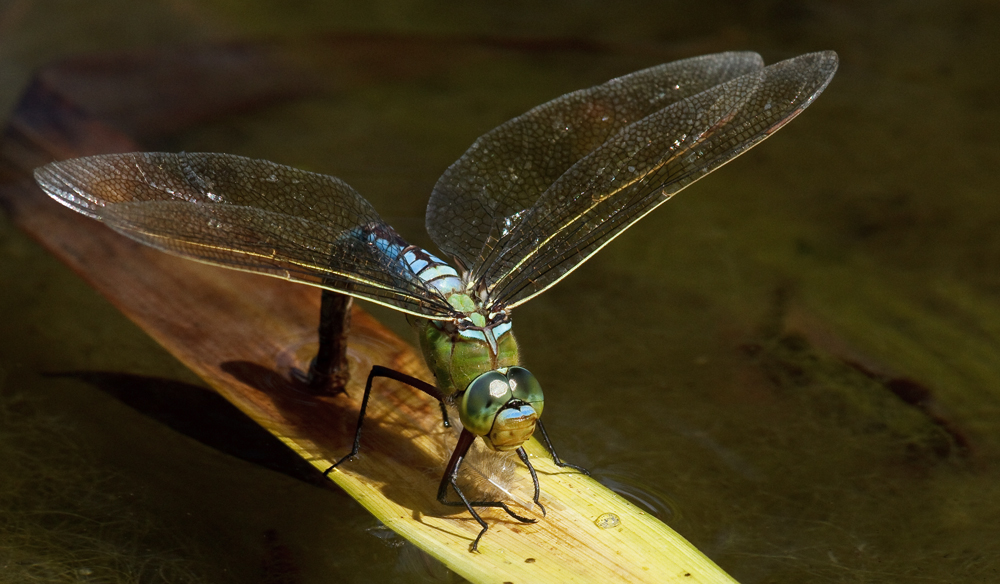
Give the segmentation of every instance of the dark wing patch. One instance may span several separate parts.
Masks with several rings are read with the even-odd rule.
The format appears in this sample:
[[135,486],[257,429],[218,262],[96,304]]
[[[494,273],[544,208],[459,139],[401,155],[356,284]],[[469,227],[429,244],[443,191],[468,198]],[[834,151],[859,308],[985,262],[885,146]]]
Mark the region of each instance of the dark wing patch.
[[340,179],[268,162],[224,154],[197,154],[133,153],[89,157],[53,163],[36,170],[36,180],[49,195],[72,209],[105,222],[111,228],[137,241],[191,259],[323,287],[428,318],[450,318],[453,311],[439,292],[425,285],[400,258],[385,254],[384,247],[372,243],[372,233],[395,234],[365,199]]
[[698,57],[661,65],[620,77],[598,86],[564,95],[505,123],[479,138],[438,180],[428,204],[426,223],[429,234],[439,247],[477,273],[496,255],[497,242],[511,232],[555,181],[574,165],[625,128],[668,106],[726,81],[763,67],[762,59],[755,53],[731,52]]
[[[568,167],[526,207],[513,212],[497,224],[496,215],[487,213],[479,237],[490,220],[494,222],[471,269],[473,279],[489,292],[490,303],[514,308],[554,284],[647,213],[690,184],[764,140],[806,108],[826,87],[837,68],[837,56],[832,51],[805,55],[744,74],[659,108],[639,119],[633,119]],[[490,133],[480,139],[478,149],[505,152],[512,146],[504,141],[490,145],[488,137],[500,138],[507,135]],[[543,149],[546,145],[532,139],[522,140],[525,150]],[[497,209],[526,192],[518,184]]]

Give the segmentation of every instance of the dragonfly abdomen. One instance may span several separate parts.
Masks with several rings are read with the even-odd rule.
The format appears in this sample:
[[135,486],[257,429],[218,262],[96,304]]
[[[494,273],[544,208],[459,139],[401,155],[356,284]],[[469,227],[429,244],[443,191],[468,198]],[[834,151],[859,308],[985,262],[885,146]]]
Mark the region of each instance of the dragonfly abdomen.
[[407,243],[403,238],[390,227],[381,223],[370,223],[355,229],[352,233],[354,237],[378,249],[380,255],[396,268],[413,275],[429,287],[438,291],[445,297],[461,291],[463,287],[462,280],[456,269],[421,247]]

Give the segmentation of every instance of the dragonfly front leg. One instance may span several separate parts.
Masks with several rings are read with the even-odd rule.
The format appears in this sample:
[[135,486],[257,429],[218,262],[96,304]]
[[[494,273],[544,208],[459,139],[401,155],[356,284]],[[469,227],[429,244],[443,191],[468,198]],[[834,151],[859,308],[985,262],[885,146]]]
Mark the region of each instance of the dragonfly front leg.
[[560,467],[564,468],[568,467],[577,470],[582,473],[589,476],[590,475],[589,471],[579,466],[564,462],[560,458],[556,452],[541,420],[536,421],[536,426],[540,432],[546,447],[546,448],[552,456],[555,464]]
[[544,517],[547,514],[545,508],[539,501],[540,495],[540,487],[536,472],[531,463],[526,452],[523,447],[519,447],[516,451],[519,457],[528,469],[533,482],[534,491],[533,496],[533,501],[541,510]]
[[447,428],[451,427],[447,406],[443,399],[438,401],[441,409],[443,427]]
[[345,388],[350,376],[347,354],[347,336],[350,326],[350,317],[352,297],[324,289],[321,298],[320,320],[318,329],[319,345],[317,353],[310,363],[307,373],[297,371],[293,374],[298,380],[308,385],[310,390],[318,394],[335,394],[345,392]]
[[444,397],[435,386],[416,378],[383,366],[375,365],[369,374],[364,391],[352,450],[324,471],[324,476],[328,475],[331,471],[347,460],[352,458],[359,453],[363,423],[365,418],[367,407],[371,392],[374,378],[379,377],[386,377],[404,383],[422,391],[442,402]]
[[[463,429],[458,442],[442,478],[437,497],[440,503],[451,506],[464,506],[479,524],[482,528],[470,546],[470,552],[478,552],[478,542],[488,530],[488,526],[475,509],[475,507],[492,507],[501,508],[512,517],[523,523],[535,523],[537,520],[521,516],[511,510],[506,503],[499,501],[470,501],[465,495],[457,484],[457,474],[466,454],[477,436],[468,430]],[[538,503],[539,489],[537,478],[533,468],[529,465],[535,487],[535,502]],[[461,501],[447,501],[447,492],[450,485]],[[526,458],[526,453],[522,459]]]

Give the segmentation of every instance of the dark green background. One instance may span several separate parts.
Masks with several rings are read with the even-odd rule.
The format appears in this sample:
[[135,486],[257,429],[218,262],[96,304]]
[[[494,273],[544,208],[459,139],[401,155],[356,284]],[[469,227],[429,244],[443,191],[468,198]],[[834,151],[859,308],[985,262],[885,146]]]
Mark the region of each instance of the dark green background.
[[[396,0],[367,3],[163,0],[132,1],[4,0],[0,5],[0,118],[8,115],[35,68],[64,55],[234,39],[307,39],[336,32],[587,40],[607,47],[601,51],[511,51],[417,82],[389,82],[290,104],[196,128],[159,146],[179,150],[216,150],[264,158],[340,176],[364,194],[401,232],[423,245],[422,209],[436,176],[480,134],[546,99],[670,58],[734,49],[757,50],[770,62],[823,48],[839,51],[842,67],[824,95],[787,129],[650,215],[567,279],[514,314],[524,360],[546,388],[546,421],[565,458],[590,468],[598,479],[648,506],[741,582],[996,582],[1000,565],[1000,410],[1000,208],[995,201],[1000,154],[1000,77],[996,76],[1000,12],[995,2],[853,1],[442,3]],[[42,375],[70,371],[122,372],[190,383],[198,381],[64,267],[0,217],[0,579],[6,582],[310,582],[455,581],[454,575],[391,535],[349,498],[212,449],[84,381]],[[379,309],[378,316],[406,335],[403,319]]]

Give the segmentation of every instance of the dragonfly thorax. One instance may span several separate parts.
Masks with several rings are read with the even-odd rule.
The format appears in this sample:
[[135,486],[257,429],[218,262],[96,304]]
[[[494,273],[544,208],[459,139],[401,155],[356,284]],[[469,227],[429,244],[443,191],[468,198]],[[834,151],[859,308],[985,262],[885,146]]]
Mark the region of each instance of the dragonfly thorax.
[[420,344],[425,360],[435,376],[439,388],[448,396],[465,389],[475,378],[484,373],[502,368],[518,365],[518,348],[512,332],[510,319],[506,311],[488,312],[473,306],[471,310],[460,310],[460,315],[448,320],[420,320],[415,323],[420,340]]
[[511,330],[511,322],[506,312],[486,313],[472,311],[452,320],[442,321],[422,320],[416,323],[425,360],[435,376],[437,386],[457,406],[464,426],[482,439],[493,450],[514,450],[533,434],[536,421],[541,413],[543,400],[540,386],[532,374],[518,365],[518,349]]

